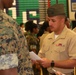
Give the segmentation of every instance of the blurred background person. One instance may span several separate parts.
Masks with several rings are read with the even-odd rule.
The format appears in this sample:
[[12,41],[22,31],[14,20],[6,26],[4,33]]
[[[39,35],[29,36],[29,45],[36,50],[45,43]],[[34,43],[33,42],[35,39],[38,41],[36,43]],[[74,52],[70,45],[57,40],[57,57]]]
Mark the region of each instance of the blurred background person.
[[44,39],[50,32],[51,34],[51,31],[49,25],[49,21],[44,21],[44,22],[41,27],[41,30],[43,30],[43,33],[40,38],[40,49],[41,47]]
[[[38,28],[37,24],[33,23],[33,21],[29,21],[28,24],[30,24],[26,27],[29,27],[25,29],[28,29],[30,33],[26,35],[26,37],[28,45],[29,51],[32,51],[36,53],[37,54],[38,54],[40,46],[39,45],[39,41],[37,37],[38,29]],[[33,64],[34,75],[40,75],[41,73],[41,69],[39,64]],[[27,24],[27,23],[26,22],[26,24]]]
[[26,30],[25,32],[25,27],[24,23],[20,23],[20,27],[22,31],[23,34],[25,34]]
[[26,22],[25,25],[25,31],[26,31],[24,35],[25,35],[25,37],[30,34],[30,31],[31,25],[33,22],[34,21],[30,20]]
[[72,29],[71,27],[69,18],[65,17],[65,23],[67,27],[67,28]]
[[37,24],[36,24],[32,22],[31,21],[29,25],[31,26],[28,27],[29,29],[28,28],[29,32],[26,36],[27,41],[29,49],[29,51],[33,51],[37,54],[38,54],[39,48],[39,42],[36,35],[37,35],[38,31],[38,27]]

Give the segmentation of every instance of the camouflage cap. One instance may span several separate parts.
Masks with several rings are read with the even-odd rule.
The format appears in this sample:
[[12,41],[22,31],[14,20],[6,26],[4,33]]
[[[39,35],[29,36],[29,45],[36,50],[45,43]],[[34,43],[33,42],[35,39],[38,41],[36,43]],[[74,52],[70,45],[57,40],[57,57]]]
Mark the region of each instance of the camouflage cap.
[[53,5],[47,9],[47,13],[49,17],[60,15],[65,15],[64,5],[62,4],[56,4],[54,5]]

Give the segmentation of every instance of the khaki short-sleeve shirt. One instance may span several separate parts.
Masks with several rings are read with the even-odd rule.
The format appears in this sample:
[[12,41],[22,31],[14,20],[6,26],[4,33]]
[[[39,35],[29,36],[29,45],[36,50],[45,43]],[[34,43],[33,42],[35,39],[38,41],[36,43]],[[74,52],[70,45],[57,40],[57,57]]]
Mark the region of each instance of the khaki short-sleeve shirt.
[[[75,33],[71,30],[69,29],[65,26],[61,34],[55,39],[55,35],[53,31],[52,33],[47,35],[44,40],[41,50],[40,50],[38,55],[41,57],[45,57],[52,60],[63,60],[72,59],[76,59],[76,33]],[[72,69],[68,69],[54,68],[57,70],[62,72],[63,73],[68,73],[74,71]],[[50,69],[52,68],[48,68],[49,73],[51,70]]]

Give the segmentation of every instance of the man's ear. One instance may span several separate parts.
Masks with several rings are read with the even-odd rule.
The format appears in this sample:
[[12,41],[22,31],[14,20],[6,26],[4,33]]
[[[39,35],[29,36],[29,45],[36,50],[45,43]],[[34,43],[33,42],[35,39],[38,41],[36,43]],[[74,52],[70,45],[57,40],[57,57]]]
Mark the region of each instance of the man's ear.
[[61,22],[62,20],[62,23],[65,23],[65,18],[62,18]]

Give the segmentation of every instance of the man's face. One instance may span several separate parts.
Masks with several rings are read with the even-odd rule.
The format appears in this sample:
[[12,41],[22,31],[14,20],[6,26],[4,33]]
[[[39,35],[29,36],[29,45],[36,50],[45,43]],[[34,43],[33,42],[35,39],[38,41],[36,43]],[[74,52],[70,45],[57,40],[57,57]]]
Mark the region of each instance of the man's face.
[[49,17],[49,22],[50,30],[56,32],[56,33],[60,31],[62,28],[64,22],[62,17],[56,16],[52,17]]
[[2,0],[2,5],[3,3],[4,8],[8,8],[12,7],[13,1],[15,0]]

